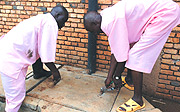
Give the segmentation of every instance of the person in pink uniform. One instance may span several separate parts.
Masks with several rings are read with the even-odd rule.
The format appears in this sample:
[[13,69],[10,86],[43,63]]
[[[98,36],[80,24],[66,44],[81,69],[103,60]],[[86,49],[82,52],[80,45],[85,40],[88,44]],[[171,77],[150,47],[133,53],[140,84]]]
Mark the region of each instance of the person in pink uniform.
[[37,15],[37,16],[32,17],[21,22],[7,33],[0,38],[0,72],[3,86],[5,93],[6,100],[6,104],[5,111],[8,112],[18,112],[19,109],[25,97],[26,92],[25,83],[25,78],[28,67],[28,66],[33,64],[34,63],[40,58],[43,63],[51,70],[54,79],[54,85],[62,79],[58,70],[54,65],[56,49],[56,42],[58,34],[58,29],[61,29],[64,25],[68,18],[68,12],[63,6],[59,5],[52,9],[50,13]]
[[121,74],[124,70],[125,67],[128,68],[128,72],[131,77],[132,74],[132,82],[134,86],[134,94],[132,98],[125,103],[118,107],[116,111],[119,112],[129,112],[138,110],[146,106],[145,105],[142,99],[142,89],[143,73],[151,73],[153,67],[163,47],[166,42],[171,31],[174,27],[180,23],[180,10],[179,5],[171,0],[122,0],[113,6],[108,8],[104,9],[100,14],[94,11],[88,12],[84,17],[84,23],[86,30],[96,34],[103,32],[108,36],[108,39],[111,50],[111,58],[110,69],[107,78],[105,82],[106,87],[109,87],[112,80],[117,88],[122,86]]

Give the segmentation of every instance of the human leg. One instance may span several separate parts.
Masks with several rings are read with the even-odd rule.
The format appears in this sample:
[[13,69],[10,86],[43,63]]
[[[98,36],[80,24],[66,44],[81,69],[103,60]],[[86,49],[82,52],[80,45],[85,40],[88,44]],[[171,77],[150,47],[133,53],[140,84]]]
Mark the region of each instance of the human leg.
[[143,105],[142,94],[142,89],[143,77],[143,73],[141,72],[136,71],[132,70],[132,78],[134,86],[134,95],[132,99],[136,102],[141,106]]
[[1,73],[1,77],[4,90],[6,99],[6,104],[5,111],[8,112],[18,112],[19,109],[25,97],[26,92],[25,81],[25,75],[27,71],[27,69],[22,69],[24,70],[21,70],[17,79],[12,78],[8,76],[5,74]]
[[142,96],[142,87],[143,77],[143,73],[141,72],[136,71],[132,70],[131,72],[132,74],[132,78],[134,86],[134,96],[125,103],[121,105],[121,106],[117,108],[117,112],[133,112],[137,110],[141,109],[145,107],[145,104],[143,103]]
[[49,71],[44,70],[43,67],[43,62],[42,64],[40,57],[32,66],[34,75],[33,73],[33,75],[34,79],[38,79],[45,76],[50,76],[52,73]]
[[128,69],[126,78],[125,76],[123,76],[121,77],[122,81],[122,83],[125,85],[123,86],[129,90],[133,91],[134,89],[133,81],[132,78],[132,74],[130,69]]

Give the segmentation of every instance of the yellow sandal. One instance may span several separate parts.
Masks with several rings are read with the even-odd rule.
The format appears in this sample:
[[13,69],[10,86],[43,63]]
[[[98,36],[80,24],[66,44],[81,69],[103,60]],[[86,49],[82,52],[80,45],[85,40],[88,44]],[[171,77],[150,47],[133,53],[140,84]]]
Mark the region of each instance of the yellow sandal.
[[128,101],[120,106],[116,109],[116,112],[134,112],[141,109],[145,107],[145,103],[141,106],[133,100],[131,99],[128,100]]
[[125,80],[125,77],[123,75],[121,78],[125,88],[126,88],[132,91],[134,90],[134,86],[129,86]]

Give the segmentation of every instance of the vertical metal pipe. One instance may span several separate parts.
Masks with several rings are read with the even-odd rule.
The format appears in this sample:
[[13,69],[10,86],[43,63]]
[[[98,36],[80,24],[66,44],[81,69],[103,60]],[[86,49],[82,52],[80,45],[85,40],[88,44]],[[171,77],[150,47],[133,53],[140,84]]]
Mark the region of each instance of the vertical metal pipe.
[[[98,35],[95,35],[90,32],[88,32],[88,64],[89,74],[95,73],[96,69],[96,50],[97,38],[96,40],[97,36]],[[89,0],[88,6],[88,8],[89,6],[88,11],[97,11],[98,7],[98,5],[97,0]]]

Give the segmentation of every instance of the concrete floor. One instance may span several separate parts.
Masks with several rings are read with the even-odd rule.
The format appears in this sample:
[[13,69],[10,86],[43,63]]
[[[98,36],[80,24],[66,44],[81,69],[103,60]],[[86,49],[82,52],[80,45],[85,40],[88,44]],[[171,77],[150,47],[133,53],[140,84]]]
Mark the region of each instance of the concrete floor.
[[[53,87],[51,86],[52,82],[52,77],[50,77],[43,82],[30,92],[27,95],[23,103],[23,105],[20,111],[21,112],[76,112],[109,112],[115,99],[117,92],[116,90],[109,92],[107,92],[101,96],[99,96],[100,90],[100,88],[104,86],[104,81],[107,74],[108,73],[98,71],[95,73],[91,75],[87,75],[87,70],[80,68],[69,66],[64,66],[60,69],[59,70],[61,74],[62,78],[62,79],[57,85]],[[127,88],[122,88],[113,107],[112,112],[115,112],[116,108],[133,96],[133,92],[126,89]],[[144,99],[146,106],[144,109],[137,111],[140,112],[161,112],[159,109],[155,108],[148,102]],[[36,80],[32,77],[27,80],[26,81],[26,86],[27,90],[42,79],[40,79]],[[0,96],[3,96],[4,94],[2,86],[0,81]],[[28,76],[32,75],[32,69],[30,66],[27,75],[28,73]],[[4,109],[3,108],[4,103],[0,103],[1,106],[0,111]],[[30,109],[28,110],[23,110],[24,107]]]

